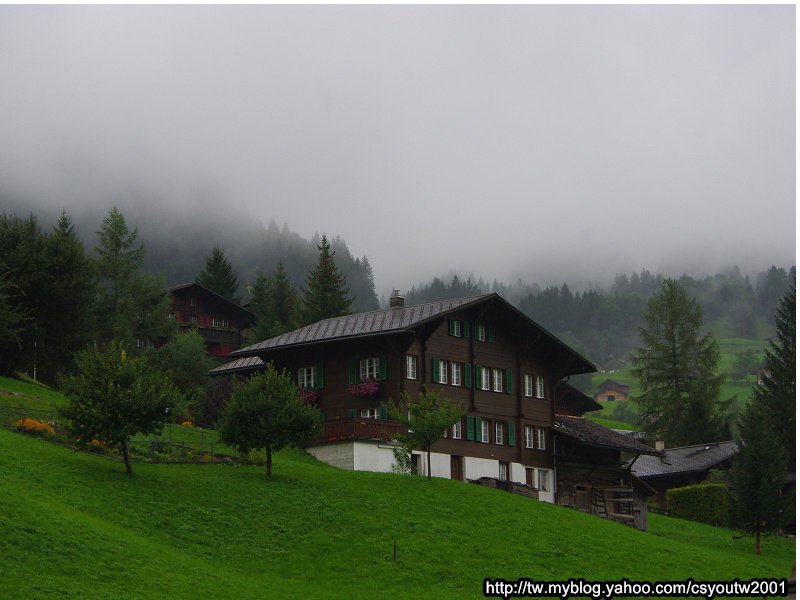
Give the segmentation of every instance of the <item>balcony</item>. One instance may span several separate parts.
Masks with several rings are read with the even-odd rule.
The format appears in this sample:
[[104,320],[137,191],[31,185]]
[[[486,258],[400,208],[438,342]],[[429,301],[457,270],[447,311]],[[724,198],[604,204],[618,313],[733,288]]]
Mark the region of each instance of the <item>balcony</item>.
[[408,428],[394,421],[365,418],[349,418],[323,422],[322,430],[318,437],[318,442],[332,442],[350,439],[364,439],[388,441],[402,435],[408,435]]

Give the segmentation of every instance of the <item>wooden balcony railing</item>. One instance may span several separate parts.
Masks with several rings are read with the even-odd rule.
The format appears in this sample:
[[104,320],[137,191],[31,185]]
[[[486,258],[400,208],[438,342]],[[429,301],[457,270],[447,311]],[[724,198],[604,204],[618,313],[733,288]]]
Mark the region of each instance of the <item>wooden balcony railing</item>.
[[331,442],[346,439],[367,439],[390,440],[402,435],[408,435],[408,429],[402,425],[394,421],[365,418],[349,418],[332,421],[327,421],[323,423],[322,431],[317,440],[321,442]]

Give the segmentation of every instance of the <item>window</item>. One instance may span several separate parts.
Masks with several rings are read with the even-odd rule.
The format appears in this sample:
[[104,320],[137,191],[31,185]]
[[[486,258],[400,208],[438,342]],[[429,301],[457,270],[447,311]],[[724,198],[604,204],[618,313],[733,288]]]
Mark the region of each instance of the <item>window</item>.
[[379,408],[365,408],[360,411],[361,418],[379,419]]
[[213,318],[212,323],[214,327],[225,328],[229,327],[228,326],[228,320],[226,319]]
[[175,319],[175,314],[173,313],[169,313],[168,317],[169,321],[174,321]]
[[546,431],[544,427],[537,427],[537,450],[546,450],[546,436],[545,431]]
[[448,380],[448,365],[447,361],[439,361],[438,364],[439,373],[438,374],[438,382],[440,383],[447,384]]
[[499,445],[503,445],[503,425],[502,421],[495,421],[495,444]]
[[478,367],[480,371],[481,387],[482,390],[490,390],[490,369],[483,367]]
[[538,489],[541,491],[549,491],[549,471],[545,469],[538,469]]
[[499,463],[499,474],[498,479],[505,481],[509,481],[509,463],[501,461]]
[[475,326],[475,339],[478,341],[486,341],[486,329],[485,325],[479,324]]
[[545,398],[544,383],[544,378],[540,375],[536,375],[536,398]]
[[298,387],[303,388],[307,388],[312,389],[316,387],[315,371],[314,367],[302,367],[298,369]]
[[481,437],[479,441],[485,443],[489,443],[489,422],[486,420],[481,420],[481,431],[480,433]]
[[136,338],[136,347],[139,348],[144,348],[146,344],[145,340],[141,338]]
[[530,449],[534,448],[534,430],[533,426],[527,425],[525,427],[525,447]]
[[373,380],[377,380],[379,375],[380,361],[379,357],[373,357],[367,358],[360,359],[359,366],[359,374],[362,381],[369,379]]
[[196,308],[197,304],[196,298],[192,297],[189,300],[189,305]]
[[616,399],[615,395],[613,394],[611,394],[607,396],[607,401],[615,401]]
[[502,369],[493,369],[493,391],[498,392],[502,392],[503,390]]
[[457,386],[462,386],[462,370],[461,372],[462,364],[453,362],[451,365],[451,381],[452,385]]
[[407,379],[417,379],[417,356],[413,355],[406,355],[406,375]]
[[455,423],[452,427],[452,433],[451,437],[454,439],[461,439],[461,422],[459,419],[459,421]]
[[524,374],[524,395],[527,397],[533,397],[533,376],[530,374]]
[[531,487],[535,487],[534,484],[534,469],[532,468],[527,467],[525,468],[526,478],[526,484]]
[[193,314],[190,318],[191,324],[196,325],[198,324],[198,317],[194,315]]
[[452,335],[456,337],[462,337],[463,333],[462,332],[462,322],[459,320],[452,320],[451,323]]

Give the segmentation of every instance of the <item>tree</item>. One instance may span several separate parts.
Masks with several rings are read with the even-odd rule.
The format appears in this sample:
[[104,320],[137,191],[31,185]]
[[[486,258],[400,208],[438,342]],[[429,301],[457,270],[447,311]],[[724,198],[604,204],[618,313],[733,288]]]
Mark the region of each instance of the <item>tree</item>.
[[26,312],[19,304],[13,302],[14,291],[12,286],[1,273],[0,275],[0,345],[8,344],[11,347],[19,347],[20,343],[20,339],[19,334],[22,330]]
[[701,334],[702,314],[699,306],[675,280],[667,279],[662,282],[661,290],[650,298],[644,313],[644,327],[640,328],[641,346],[634,351],[632,373],[640,379],[641,395],[633,399],[641,408],[641,424],[651,436],[661,436],[673,445],[686,445],[708,441],[717,441],[730,435],[724,412],[732,401],[718,402],[720,387],[725,375],[716,373],[719,357],[719,352],[716,342],[710,333]]
[[298,326],[297,312],[298,308],[297,294],[289,279],[281,261],[278,266],[273,276],[268,277],[258,268],[255,281],[251,287],[251,295],[250,310],[256,315],[255,326],[248,334],[249,343],[256,343],[290,331]]
[[423,389],[415,402],[408,395],[403,392],[399,402],[390,402],[388,406],[389,416],[407,427],[414,433],[399,440],[409,453],[414,448],[424,448],[427,453],[427,469],[428,479],[431,480],[431,448],[434,443],[441,439],[445,431],[461,419],[465,413],[461,407],[436,392]]
[[303,318],[305,323],[309,324],[321,320],[345,315],[349,313],[351,304],[344,276],[340,274],[334,261],[335,252],[331,251],[330,246],[325,235],[323,235],[319,247],[319,260],[314,269],[306,277],[306,288],[303,292]]
[[738,443],[739,451],[734,460],[731,475],[733,498],[732,510],[736,526],[744,531],[755,535],[755,554],[761,554],[761,533],[775,529],[779,525],[786,503],[780,494],[786,476],[784,465],[786,460],[781,441],[774,433],[766,407],[754,395],[740,417]]
[[320,416],[318,410],[300,400],[297,389],[290,375],[285,372],[278,373],[272,363],[268,363],[263,373],[254,376],[236,388],[221,416],[218,430],[221,441],[236,448],[244,455],[253,450],[266,450],[266,477],[272,477],[272,455],[287,445],[299,447],[314,436],[319,428]]
[[193,328],[181,333],[154,352],[151,362],[154,366],[166,372],[177,389],[183,397],[183,409],[190,414],[184,416],[195,418],[202,413],[208,391],[212,383],[208,372],[216,366],[215,362],[209,355],[204,341],[197,329]]
[[94,264],[98,279],[98,285],[95,309],[98,342],[106,343],[114,339],[131,345],[136,340],[151,342],[163,337],[168,337],[175,329],[168,319],[169,309],[169,296],[166,292],[163,279],[142,272],[145,249],[141,244],[136,245],[138,231],[129,229],[122,213],[115,206],[107,214],[98,233],[98,242]]
[[747,349],[735,355],[730,374],[733,380],[744,380],[747,376],[756,374],[760,368],[760,358],[757,351],[753,349]]
[[206,259],[206,268],[197,275],[196,282],[204,286],[237,304],[241,304],[241,297],[235,295],[239,287],[239,283],[237,274],[228,260],[223,250],[218,246],[214,246],[211,254]]
[[61,379],[61,388],[69,401],[61,413],[70,421],[70,431],[80,445],[85,447],[95,440],[119,449],[123,456],[127,474],[133,474],[128,444],[131,437],[136,434],[150,435],[160,432],[170,415],[177,398],[178,393],[164,374],[154,368],[142,357],[129,357],[124,345],[117,342],[110,342],[101,350],[84,350],[76,356],[78,374]]
[[787,471],[795,471],[795,459],[796,389],[795,378],[796,366],[795,299],[796,291],[794,281],[790,288],[781,298],[775,313],[776,339],[771,340],[764,354],[765,366],[762,382],[754,389],[754,401],[762,405],[773,434],[787,451],[785,467]]

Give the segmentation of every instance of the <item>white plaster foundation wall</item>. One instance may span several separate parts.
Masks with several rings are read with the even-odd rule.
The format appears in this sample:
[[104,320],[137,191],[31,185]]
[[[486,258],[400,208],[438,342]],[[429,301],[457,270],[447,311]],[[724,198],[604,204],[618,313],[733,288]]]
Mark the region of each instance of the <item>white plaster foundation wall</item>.
[[[433,477],[447,478],[448,480],[451,476],[451,457],[449,454],[435,453],[431,453],[431,472]],[[420,452],[414,451],[413,454],[418,455],[419,466],[418,470],[418,474],[422,476],[427,476],[427,452]]]
[[306,449],[310,454],[319,460],[335,467],[346,470],[354,470],[354,448],[352,443],[340,443],[338,444],[330,444],[310,447]]
[[392,472],[392,468],[396,461],[393,450],[396,446],[392,446],[385,444],[380,444],[361,442],[353,442],[354,452],[354,470],[360,471],[383,472],[388,473]]

